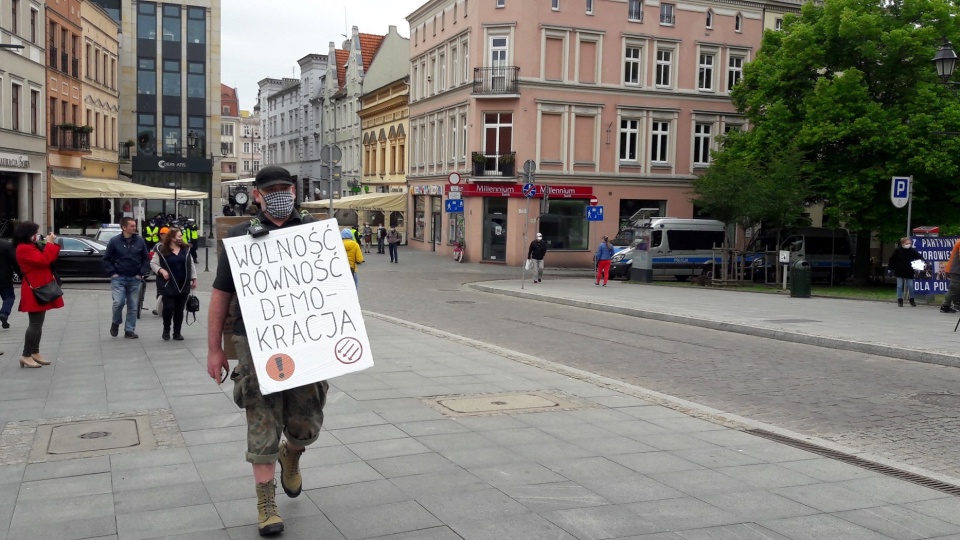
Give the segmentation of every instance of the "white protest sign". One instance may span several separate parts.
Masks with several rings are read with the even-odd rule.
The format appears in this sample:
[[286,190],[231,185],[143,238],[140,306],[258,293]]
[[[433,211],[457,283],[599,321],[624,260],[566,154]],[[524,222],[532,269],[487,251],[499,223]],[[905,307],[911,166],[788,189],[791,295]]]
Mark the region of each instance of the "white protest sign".
[[354,282],[336,219],[330,219],[271,231],[258,239],[248,235],[224,239],[241,311],[261,391],[264,395],[321,381],[371,367],[373,360]]

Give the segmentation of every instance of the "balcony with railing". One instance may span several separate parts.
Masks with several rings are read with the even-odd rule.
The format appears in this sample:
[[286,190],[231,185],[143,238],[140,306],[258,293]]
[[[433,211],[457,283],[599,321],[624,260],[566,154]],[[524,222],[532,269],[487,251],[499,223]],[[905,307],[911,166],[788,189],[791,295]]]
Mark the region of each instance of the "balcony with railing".
[[118,148],[118,156],[119,160],[125,162],[130,161],[131,155],[131,149],[133,145],[129,145],[129,146],[125,143],[121,143]]
[[472,152],[472,178],[481,181],[492,181],[505,180],[514,181],[516,177],[516,153],[512,152],[500,154],[494,154],[482,152]]
[[55,148],[62,152],[90,153],[90,145],[90,131],[86,131],[81,127],[72,127],[54,125],[50,127],[50,146]]
[[479,97],[519,97],[519,91],[518,81],[519,75],[519,67],[513,66],[504,66],[500,67],[494,67],[474,68],[474,72],[473,95]]
[[57,47],[50,47],[49,52],[50,57],[49,59],[50,67],[57,70],[58,62],[58,57],[59,53]]

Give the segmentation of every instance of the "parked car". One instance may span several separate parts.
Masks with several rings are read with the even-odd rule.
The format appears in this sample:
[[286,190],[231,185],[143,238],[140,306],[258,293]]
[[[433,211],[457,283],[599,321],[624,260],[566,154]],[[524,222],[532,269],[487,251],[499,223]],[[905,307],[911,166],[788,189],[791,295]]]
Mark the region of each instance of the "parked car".
[[[103,257],[107,248],[106,244],[85,236],[73,235],[62,235],[57,237],[57,243],[62,247],[57,261],[53,266],[60,277],[66,279],[75,278],[79,279],[108,278],[103,269]],[[14,280],[19,283],[19,278],[15,275]]]
[[93,238],[97,241],[103,244],[108,243],[111,238],[123,232],[119,224],[103,224],[100,229]]
[[827,281],[838,284],[843,282],[852,275],[853,263],[853,250],[851,238],[847,230],[809,227],[761,230],[745,249],[746,277],[756,282],[771,281],[775,274],[775,265],[779,263],[777,254],[781,251],[789,251],[791,262],[804,259],[811,265],[811,279]]

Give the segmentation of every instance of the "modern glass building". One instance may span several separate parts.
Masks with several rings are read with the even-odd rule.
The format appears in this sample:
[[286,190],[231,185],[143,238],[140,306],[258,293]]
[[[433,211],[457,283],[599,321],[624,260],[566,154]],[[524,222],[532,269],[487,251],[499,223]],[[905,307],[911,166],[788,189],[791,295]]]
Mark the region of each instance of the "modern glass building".
[[[120,137],[130,148],[130,158],[121,168],[135,183],[219,194],[220,172],[214,161],[220,157],[220,0],[176,0],[160,2],[125,0],[92,0],[120,19],[123,38],[121,49],[121,104]],[[209,204],[201,214],[198,201],[178,202],[176,213],[196,218],[207,232],[214,211]],[[172,201],[149,201],[146,210],[147,217],[163,212],[175,213]]]

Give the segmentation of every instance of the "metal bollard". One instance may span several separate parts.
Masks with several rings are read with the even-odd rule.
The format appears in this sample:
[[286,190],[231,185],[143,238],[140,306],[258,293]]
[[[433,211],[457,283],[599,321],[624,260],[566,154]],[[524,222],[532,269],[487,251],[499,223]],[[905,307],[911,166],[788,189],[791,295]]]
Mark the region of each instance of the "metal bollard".
[[209,272],[209,247],[205,245],[205,267],[204,272]]

